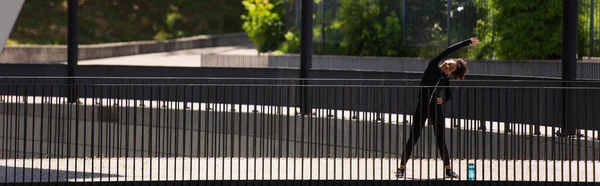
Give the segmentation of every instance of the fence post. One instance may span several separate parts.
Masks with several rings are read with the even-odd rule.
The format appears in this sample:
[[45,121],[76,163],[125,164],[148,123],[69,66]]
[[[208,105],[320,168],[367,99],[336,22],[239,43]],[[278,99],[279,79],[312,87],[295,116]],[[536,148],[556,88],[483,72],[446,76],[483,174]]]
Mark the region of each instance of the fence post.
[[579,0],[563,0],[563,48],[562,71],[563,88],[562,101],[563,105],[562,110],[562,128],[558,135],[561,136],[567,136],[576,135],[576,131],[573,125],[575,124],[574,115],[572,110],[573,106],[572,91],[568,89],[571,83],[569,81],[575,80],[577,76],[577,38],[578,10]]
[[68,3],[68,68],[67,66],[69,80],[68,81],[69,86],[68,95],[68,103],[75,103],[77,98],[76,97],[76,93],[74,86],[74,80],[72,79],[76,74],[76,70],[78,58],[78,8],[79,0],[69,0]]
[[300,55],[301,69],[300,76],[302,84],[301,91],[302,91],[301,114],[310,114],[312,109],[309,104],[308,97],[308,92],[307,81],[309,69],[313,68],[312,67],[312,40],[313,36],[312,29],[313,23],[312,19],[313,13],[313,0],[302,0],[301,13],[301,57]]

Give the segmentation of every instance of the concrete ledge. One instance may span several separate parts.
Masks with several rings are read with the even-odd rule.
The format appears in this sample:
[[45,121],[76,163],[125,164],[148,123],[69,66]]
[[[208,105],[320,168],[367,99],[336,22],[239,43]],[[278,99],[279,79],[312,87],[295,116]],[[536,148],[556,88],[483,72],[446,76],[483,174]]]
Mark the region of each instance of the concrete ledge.
[[[235,34],[211,35],[206,35],[162,41],[138,41],[100,44],[84,45],[80,45],[79,52],[79,59],[83,60],[105,58],[132,55],[161,52],[165,52],[197,48],[221,46],[229,46],[250,43],[249,39],[245,33],[233,33]],[[19,46],[7,46],[0,55],[0,63],[27,63],[42,64],[63,62],[67,60],[67,45],[61,45],[57,46],[49,45],[23,45]]]
[[[312,69],[319,69],[346,70],[360,70],[394,72],[423,72],[430,59],[420,58],[388,57],[341,56],[334,56],[326,55],[322,56],[314,55],[312,61]],[[483,75],[496,75],[511,76],[534,77],[548,77],[557,78],[562,77],[561,71],[562,63],[560,60],[471,60],[467,59],[470,71],[470,74]],[[264,55],[260,56],[254,55],[230,55],[206,54],[201,56],[201,63],[203,67],[231,67],[274,68],[300,68],[300,55]],[[600,62],[593,60],[582,60],[578,62],[578,78],[583,79],[600,79],[600,74],[596,73],[600,70]]]

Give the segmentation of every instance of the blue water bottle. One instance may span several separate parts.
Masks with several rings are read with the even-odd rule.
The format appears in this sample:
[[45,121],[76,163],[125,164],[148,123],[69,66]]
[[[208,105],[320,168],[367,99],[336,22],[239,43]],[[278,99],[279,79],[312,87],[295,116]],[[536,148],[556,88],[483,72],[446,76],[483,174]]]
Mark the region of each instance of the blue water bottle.
[[475,171],[475,165],[473,163],[469,163],[468,166],[468,180],[475,180],[475,176],[476,172]]

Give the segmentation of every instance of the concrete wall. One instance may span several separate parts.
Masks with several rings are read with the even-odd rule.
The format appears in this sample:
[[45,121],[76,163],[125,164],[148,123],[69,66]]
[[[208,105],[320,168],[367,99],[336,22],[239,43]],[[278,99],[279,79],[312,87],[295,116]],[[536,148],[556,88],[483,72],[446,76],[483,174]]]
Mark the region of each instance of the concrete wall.
[[[342,56],[313,56],[312,67],[316,69],[357,70],[396,72],[422,72],[425,68],[430,59],[410,58],[378,57]],[[478,60],[468,60],[470,74],[485,75],[519,76],[526,77],[547,77],[560,78],[562,75],[562,62],[559,60],[537,60],[515,61],[493,60],[480,61]],[[206,54],[201,57],[203,67],[241,67],[264,68],[292,68],[296,69],[300,67],[300,59],[298,55],[280,55],[256,56],[237,56],[210,54]],[[578,61],[578,78],[585,79],[600,79],[600,63],[597,61],[585,60],[587,61]]]
[[[267,110],[259,109],[256,113],[240,112],[239,108],[232,112],[226,106],[213,108],[223,108],[223,110],[201,111],[178,108],[171,102],[164,106],[146,107],[107,104],[108,106],[96,105],[92,106],[55,104],[9,103],[0,103],[0,116],[5,119],[0,120],[0,151],[9,153],[0,153],[0,158],[79,157],[178,157],[186,156],[205,157],[391,157],[399,157],[410,129],[410,125],[380,122],[369,116],[361,116],[357,119],[338,119],[327,117],[324,112],[311,117],[295,115],[269,114]],[[528,134],[507,134],[447,128],[445,138],[453,158],[540,160],[600,160],[600,145],[597,141],[535,136]],[[440,157],[434,144],[434,137],[431,127],[426,127],[421,138],[415,148],[414,157],[431,158]]]
[[[165,52],[197,48],[221,46],[229,46],[249,43],[250,41],[245,33],[237,33],[235,34],[211,35],[207,35],[163,41],[143,41],[101,44],[83,45],[79,45],[79,59],[81,60],[113,57],[142,54],[148,53]],[[27,63],[42,64],[62,62],[67,61],[67,45],[56,46],[48,45],[33,45],[31,46],[7,46],[0,55],[0,63]]]

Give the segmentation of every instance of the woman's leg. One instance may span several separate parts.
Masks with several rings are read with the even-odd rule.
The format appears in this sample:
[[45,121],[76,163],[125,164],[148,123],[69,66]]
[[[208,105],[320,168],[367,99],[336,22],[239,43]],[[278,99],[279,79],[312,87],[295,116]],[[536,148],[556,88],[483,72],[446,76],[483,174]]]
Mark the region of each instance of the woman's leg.
[[458,175],[454,172],[452,171],[450,163],[449,153],[447,147],[445,143],[445,134],[444,136],[445,128],[445,120],[443,112],[441,105],[436,105],[432,115],[433,116],[429,118],[431,119],[433,118],[432,124],[433,123],[435,135],[436,135],[436,141],[438,148],[438,150],[442,157],[444,164],[444,173],[446,178],[458,178]]
[[443,111],[441,105],[436,105],[432,111],[430,111],[430,112],[432,116],[428,118],[433,119],[432,124],[433,124],[436,140],[437,147],[439,152],[442,157],[444,164],[445,167],[449,169],[450,168],[449,153],[447,147],[445,143],[445,120]]
[[402,158],[401,163],[401,168],[403,169],[412,153],[413,148],[420,136],[426,120],[428,115],[427,112],[427,105],[425,105],[419,104],[413,115],[413,121],[410,134],[407,142],[404,149]]

